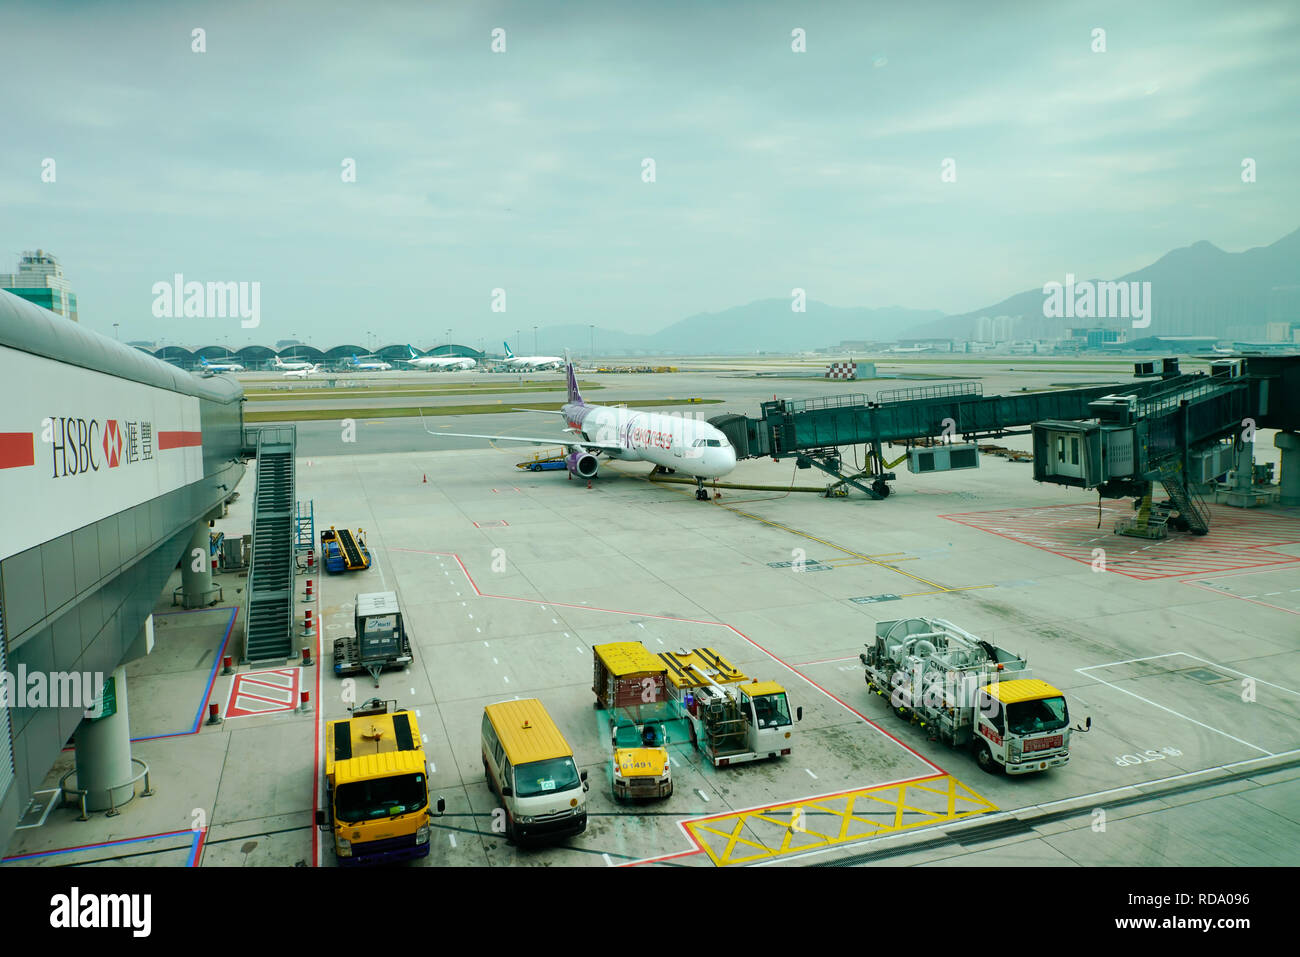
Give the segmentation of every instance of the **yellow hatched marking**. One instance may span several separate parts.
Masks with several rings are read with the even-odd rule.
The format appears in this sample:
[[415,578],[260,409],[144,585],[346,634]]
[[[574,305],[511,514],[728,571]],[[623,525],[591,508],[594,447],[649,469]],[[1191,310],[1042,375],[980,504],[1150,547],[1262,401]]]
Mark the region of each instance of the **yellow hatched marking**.
[[855,790],[825,797],[789,802],[754,810],[682,822],[717,867],[751,863],[791,854],[996,811],[996,806],[948,774],[935,778]]

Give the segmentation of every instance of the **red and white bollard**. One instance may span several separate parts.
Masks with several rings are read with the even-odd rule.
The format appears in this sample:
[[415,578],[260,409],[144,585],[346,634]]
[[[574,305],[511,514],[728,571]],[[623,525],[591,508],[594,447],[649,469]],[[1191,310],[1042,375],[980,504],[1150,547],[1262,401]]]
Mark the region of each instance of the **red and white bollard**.
[[298,710],[302,712],[306,712],[311,710],[310,699],[310,693],[305,690],[301,692],[301,702]]
[[301,648],[302,658],[302,663],[304,667],[311,667],[314,663],[311,654],[312,650],[309,646]]
[[310,573],[314,566],[314,548],[309,548],[307,552],[307,569]]
[[305,582],[305,587],[304,600],[309,602],[314,600],[313,589],[313,581],[309,577]]
[[214,725],[222,723],[223,719],[220,717],[219,710],[219,705],[216,703],[210,703],[209,708],[209,719],[207,722],[208,725]]
[[307,638],[313,634],[312,613],[311,609],[306,609],[304,615],[303,629],[302,636]]
[[223,658],[223,668],[222,675],[225,676],[233,674],[233,657],[228,655]]
[[213,556],[211,560],[211,568],[213,576],[216,576],[218,573],[218,560],[216,556]]

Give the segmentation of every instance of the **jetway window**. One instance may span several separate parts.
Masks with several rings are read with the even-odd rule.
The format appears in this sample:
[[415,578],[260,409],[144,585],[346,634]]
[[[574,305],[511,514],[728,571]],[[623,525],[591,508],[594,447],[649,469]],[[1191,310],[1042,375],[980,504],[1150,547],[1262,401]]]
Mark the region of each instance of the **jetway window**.
[[1075,465],[1079,465],[1079,441],[1077,437],[1073,437],[1071,440],[1071,464]]
[[1057,460],[1061,463],[1065,463],[1065,440],[1063,436],[1058,436],[1056,440],[1057,448]]

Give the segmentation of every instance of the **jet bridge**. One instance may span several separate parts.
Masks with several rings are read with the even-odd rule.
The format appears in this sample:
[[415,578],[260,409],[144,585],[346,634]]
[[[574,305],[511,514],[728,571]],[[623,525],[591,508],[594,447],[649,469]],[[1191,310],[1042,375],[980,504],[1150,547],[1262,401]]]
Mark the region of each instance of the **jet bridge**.
[[[986,396],[976,381],[879,391],[874,398],[859,394],[800,400],[778,398],[762,404],[759,418],[727,414],[709,420],[729,438],[739,458],[795,458],[800,468],[816,467],[839,480],[830,489],[851,485],[874,499],[884,498],[895,475],[887,470],[902,461],[885,462],[882,443],[906,443],[912,472],[979,467],[975,439],[1017,434],[1034,434],[1035,480],[1098,489],[1101,495],[1147,499],[1153,482],[1165,485],[1180,524],[1203,533],[1208,527],[1207,512],[1194,489],[1234,468],[1250,482],[1250,448],[1243,449],[1242,433],[1257,427],[1283,430],[1276,443],[1284,450],[1282,490],[1300,484],[1300,401],[1300,356],[1264,361],[1258,356],[1213,362],[1211,374],[1182,374],[1176,358],[1136,364],[1137,381],[1040,393]],[[842,447],[868,445],[867,467],[848,475],[843,471]],[[1287,469],[1287,453],[1295,447],[1295,463]]]
[[[984,396],[979,382],[964,382],[879,391],[874,401],[863,393],[804,400],[778,399],[762,403],[759,419],[726,414],[709,420],[730,439],[738,458],[769,456],[776,460],[793,457],[801,468],[816,467],[839,480],[836,485],[851,485],[877,501],[890,494],[887,482],[896,478],[888,469],[899,462],[886,463],[881,444],[931,445],[928,440],[969,443],[979,438],[1021,434],[1035,422],[1046,419],[1069,420],[1087,418],[1089,402],[1125,388],[1122,384],[1010,396]],[[911,471],[921,472],[978,466],[978,454],[973,445],[951,446],[945,456],[924,454],[914,447],[909,452]],[[869,445],[866,467],[851,475],[842,472],[841,446]],[[1140,395],[1159,389],[1160,383],[1138,383],[1126,389]]]
[[[1257,380],[1244,376],[1241,360],[1214,364],[1212,375],[1179,375],[1165,379],[1145,394],[1114,393],[1089,402],[1087,421],[1044,421],[1033,424],[1035,480],[1097,490],[1102,497],[1138,499],[1138,514],[1117,524],[1117,533],[1149,538],[1163,538],[1165,522],[1172,520],[1174,528],[1204,535],[1209,529],[1209,512],[1197,489],[1236,466],[1245,429],[1260,418],[1266,397]],[[1152,513],[1151,492],[1155,482],[1163,486],[1169,497],[1168,505]]]

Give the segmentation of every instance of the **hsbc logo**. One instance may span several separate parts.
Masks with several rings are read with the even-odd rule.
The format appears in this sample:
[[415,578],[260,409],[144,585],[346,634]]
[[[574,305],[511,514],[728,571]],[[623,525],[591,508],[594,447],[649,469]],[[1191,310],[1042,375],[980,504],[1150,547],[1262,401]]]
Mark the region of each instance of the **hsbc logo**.
[[51,449],[52,479],[97,472],[103,467],[113,469],[142,460],[153,459],[153,423],[136,421],[86,419],[78,417],[51,417],[44,420],[42,437]]
[[119,466],[123,449],[123,437],[117,420],[105,420],[103,432],[102,445],[105,459],[109,468],[115,468]]

